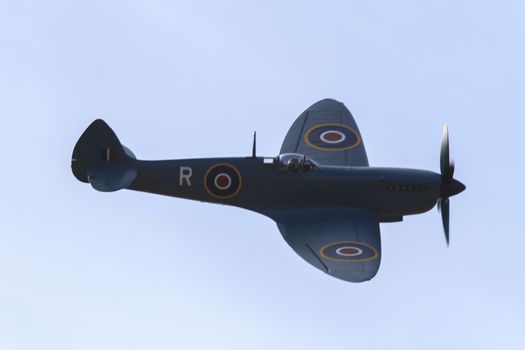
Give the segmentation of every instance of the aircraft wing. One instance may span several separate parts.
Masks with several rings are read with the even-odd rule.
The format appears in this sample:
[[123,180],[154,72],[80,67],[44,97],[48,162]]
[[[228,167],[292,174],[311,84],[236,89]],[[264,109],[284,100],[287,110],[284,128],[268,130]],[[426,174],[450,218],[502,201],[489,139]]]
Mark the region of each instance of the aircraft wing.
[[380,266],[381,250],[379,221],[376,215],[369,211],[361,209],[314,209],[310,210],[299,210],[292,212],[282,212],[277,215],[272,215],[287,243],[306,261],[317,268],[336,278],[351,282],[360,282],[372,279],[376,274]]
[[330,99],[324,99],[311,106],[299,116],[288,131],[281,148],[280,153],[299,153],[307,155],[322,165],[361,166],[369,166],[365,148],[357,125],[349,110],[340,102]]

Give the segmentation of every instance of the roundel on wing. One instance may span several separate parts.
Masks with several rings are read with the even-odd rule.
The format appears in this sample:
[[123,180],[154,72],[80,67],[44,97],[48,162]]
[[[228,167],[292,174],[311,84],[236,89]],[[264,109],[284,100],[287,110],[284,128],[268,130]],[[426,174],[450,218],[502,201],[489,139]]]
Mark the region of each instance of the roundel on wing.
[[240,190],[242,183],[242,179],[239,171],[233,166],[229,164],[224,164],[216,164],[209,168],[204,177],[204,185],[206,190],[211,196],[222,199],[227,199],[236,195]]
[[347,262],[361,262],[371,260],[377,258],[379,255],[376,249],[370,245],[361,242],[348,241],[344,242],[337,242],[329,244],[325,246],[320,249],[320,254],[323,258],[340,261]]
[[304,140],[311,147],[325,151],[337,151],[348,150],[358,146],[361,141],[360,137],[355,130],[345,125],[336,123],[326,123],[313,126],[305,133]]

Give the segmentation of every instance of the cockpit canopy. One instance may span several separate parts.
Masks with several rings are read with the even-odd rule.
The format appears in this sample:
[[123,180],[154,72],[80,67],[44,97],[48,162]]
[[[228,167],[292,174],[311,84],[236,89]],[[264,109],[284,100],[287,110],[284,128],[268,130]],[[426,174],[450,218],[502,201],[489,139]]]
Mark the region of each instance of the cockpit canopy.
[[283,171],[306,172],[311,171],[315,171],[319,169],[319,165],[314,161],[306,156],[302,154],[294,153],[285,153],[280,155],[276,158],[276,162],[279,169]]

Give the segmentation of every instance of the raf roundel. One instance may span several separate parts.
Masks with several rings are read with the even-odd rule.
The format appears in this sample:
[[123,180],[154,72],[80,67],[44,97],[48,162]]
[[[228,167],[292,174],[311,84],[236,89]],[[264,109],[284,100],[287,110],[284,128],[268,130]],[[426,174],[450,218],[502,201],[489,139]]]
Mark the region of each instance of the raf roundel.
[[217,189],[222,190],[226,190],[230,188],[232,183],[231,177],[226,173],[220,173],[214,177],[214,185]]
[[237,168],[229,164],[221,163],[209,168],[204,177],[204,186],[207,192],[213,197],[221,199],[226,199],[234,197],[240,190],[242,183],[242,179],[240,173]]
[[329,244],[325,246],[320,249],[320,255],[324,258],[344,262],[361,262],[365,261],[372,260],[378,257],[379,255],[376,249],[370,245],[360,242],[349,241],[345,242],[337,242]]
[[336,254],[340,256],[349,257],[359,256],[363,254],[363,250],[359,248],[352,246],[344,246],[337,249],[336,250]]
[[329,144],[338,144],[343,142],[346,138],[345,134],[339,131],[335,130],[328,130],[324,132],[320,135],[321,142],[322,141]]
[[358,146],[361,142],[361,138],[355,130],[345,125],[336,123],[326,123],[313,126],[305,133],[304,140],[310,146],[317,149],[325,151],[339,151],[348,150]]

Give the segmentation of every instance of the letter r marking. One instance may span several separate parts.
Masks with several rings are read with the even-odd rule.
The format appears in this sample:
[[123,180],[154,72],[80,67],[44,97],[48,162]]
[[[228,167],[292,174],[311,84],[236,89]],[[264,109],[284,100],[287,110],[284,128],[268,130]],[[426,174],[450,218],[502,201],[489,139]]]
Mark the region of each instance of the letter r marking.
[[188,187],[189,187],[193,186],[191,184],[192,168],[190,167],[182,166],[180,167],[179,186],[183,186],[184,181]]

